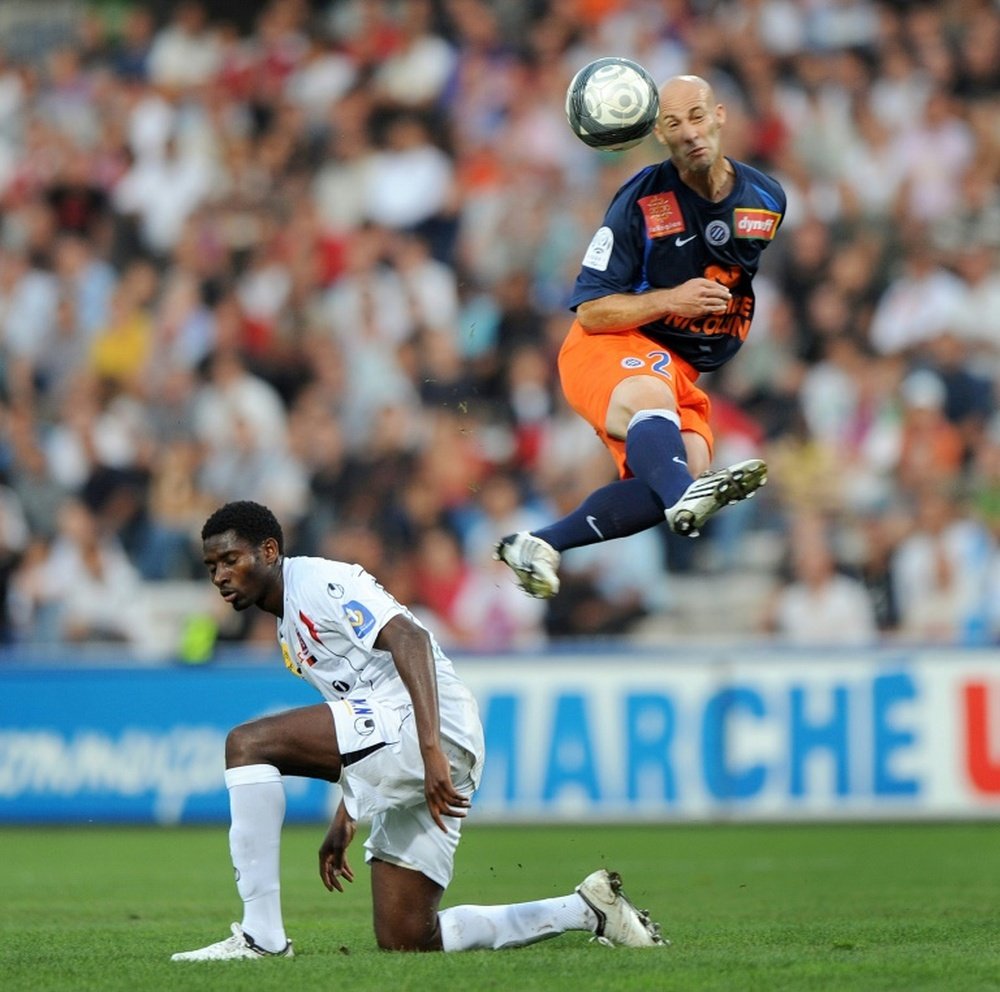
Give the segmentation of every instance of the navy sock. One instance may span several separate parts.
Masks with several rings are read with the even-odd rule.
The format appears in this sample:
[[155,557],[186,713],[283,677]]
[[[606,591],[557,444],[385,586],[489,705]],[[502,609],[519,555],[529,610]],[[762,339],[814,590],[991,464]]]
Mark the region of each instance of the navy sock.
[[687,466],[687,456],[680,430],[676,423],[664,416],[652,415],[633,422],[629,427],[626,437],[626,457],[628,465],[635,477],[641,480],[658,495],[665,507],[672,507],[682,495],[693,480]]
[[652,490],[637,477],[613,482],[591,493],[578,508],[557,522],[531,532],[560,552],[569,548],[584,546],[634,534],[664,522],[664,505]]

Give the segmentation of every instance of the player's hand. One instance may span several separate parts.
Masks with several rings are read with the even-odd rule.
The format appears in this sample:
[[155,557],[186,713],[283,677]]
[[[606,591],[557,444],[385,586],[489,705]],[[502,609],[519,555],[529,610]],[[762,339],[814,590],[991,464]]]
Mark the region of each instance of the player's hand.
[[443,817],[465,817],[470,804],[469,798],[458,791],[454,786],[451,780],[449,761],[441,748],[437,747],[424,753],[425,779],[425,793],[429,810],[438,828],[445,832],[448,830]]
[[319,850],[319,868],[320,876],[326,888],[330,891],[344,891],[341,878],[349,882],[354,882],[354,874],[346,856],[346,851],[356,833],[356,823],[348,814],[342,801]]
[[712,314],[721,314],[726,312],[732,297],[729,289],[720,283],[709,279],[698,277],[689,280],[671,290],[670,303],[670,312],[681,317],[696,317]]

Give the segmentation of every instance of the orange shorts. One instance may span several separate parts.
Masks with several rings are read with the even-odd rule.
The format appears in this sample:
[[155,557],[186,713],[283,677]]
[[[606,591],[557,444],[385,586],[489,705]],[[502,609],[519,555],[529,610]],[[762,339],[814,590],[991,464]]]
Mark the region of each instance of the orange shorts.
[[590,335],[575,320],[559,352],[558,365],[563,392],[571,407],[590,423],[614,458],[621,478],[633,475],[627,466],[624,441],[607,435],[605,422],[612,392],[619,383],[634,375],[658,375],[669,385],[674,395],[683,431],[693,431],[705,439],[711,456],[715,440],[709,426],[710,398],[694,384],[700,374],[685,361],[657,342],[636,330]]

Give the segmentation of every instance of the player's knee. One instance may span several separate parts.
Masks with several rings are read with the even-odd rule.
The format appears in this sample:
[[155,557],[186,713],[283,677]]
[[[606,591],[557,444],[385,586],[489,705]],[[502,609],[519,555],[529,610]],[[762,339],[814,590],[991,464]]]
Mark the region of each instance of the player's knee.
[[225,749],[226,763],[227,767],[249,764],[262,760],[265,742],[259,723],[255,721],[237,726],[227,734]]
[[380,950],[393,951],[424,952],[441,950],[442,946],[437,914],[432,919],[408,918],[404,920],[384,921],[375,920],[375,934],[377,945]]
[[635,376],[624,381],[613,391],[609,405],[605,427],[614,436],[624,437],[629,423],[636,414],[645,410],[668,410],[676,413],[676,400],[670,387],[664,382],[649,376]]

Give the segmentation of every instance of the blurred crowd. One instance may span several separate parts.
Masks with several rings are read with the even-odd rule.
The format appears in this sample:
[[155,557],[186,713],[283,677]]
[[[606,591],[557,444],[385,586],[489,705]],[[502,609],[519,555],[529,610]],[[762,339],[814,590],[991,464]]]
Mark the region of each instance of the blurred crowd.
[[[71,5],[42,2],[0,9],[0,635],[12,645],[122,641],[138,651],[170,653],[184,640],[186,622],[217,606],[200,564],[200,524],[224,500],[253,499],[271,505],[286,527],[288,551],[359,561],[430,622],[448,647],[473,651],[533,647],[564,636],[772,636],[795,644],[1000,642],[1000,6],[992,0],[740,0],[492,0],[270,0],[245,24],[225,20],[210,3]],[[571,318],[565,305],[583,253],[617,185],[660,153],[653,139],[624,154],[597,153],[573,137],[562,114],[566,83],[587,60],[609,53],[636,58],[659,80],[684,71],[706,76],[727,108],[726,152],[779,178],[788,193],[788,215],[757,279],[758,316],[739,358],[702,382],[713,397],[718,463],[758,454],[769,461],[771,482],[758,498],[719,514],[696,543],[659,530],[565,554],[562,594],[548,604],[527,598],[490,554],[497,537],[550,520],[614,474],[608,454],[561,398],[554,358]],[[240,642],[274,635],[218,601],[220,636]]]

